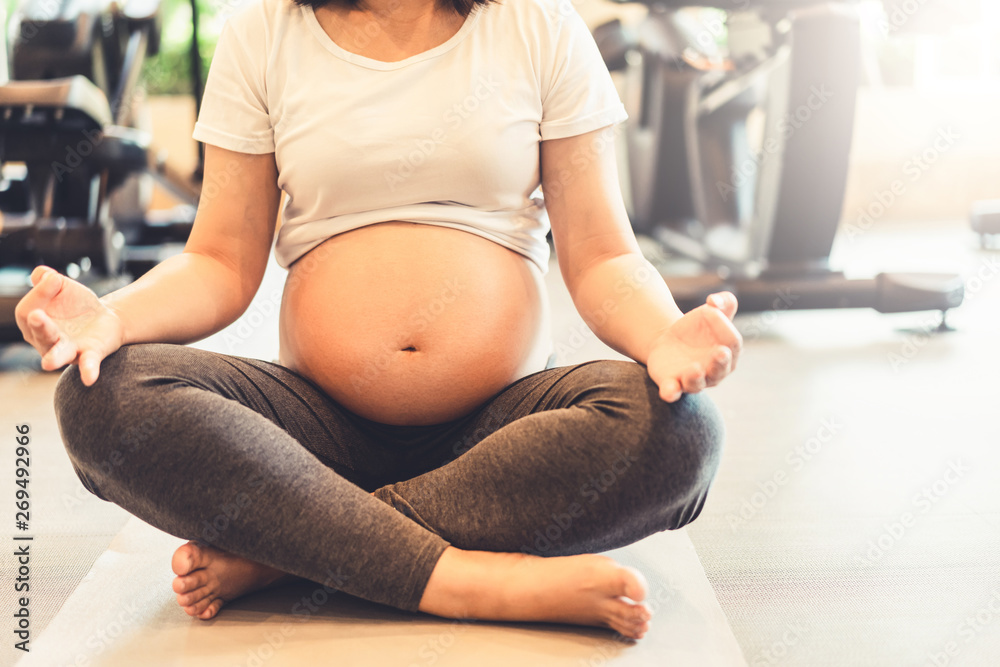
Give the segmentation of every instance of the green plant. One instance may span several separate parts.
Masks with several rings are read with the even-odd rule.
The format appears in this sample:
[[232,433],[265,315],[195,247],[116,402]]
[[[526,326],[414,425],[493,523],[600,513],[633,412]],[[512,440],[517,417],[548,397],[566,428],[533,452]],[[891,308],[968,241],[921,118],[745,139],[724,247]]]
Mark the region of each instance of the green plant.
[[[192,37],[192,23],[191,0],[161,0],[162,26],[159,54],[148,58],[144,64],[141,82],[149,94],[192,94],[190,55],[190,45]],[[197,0],[199,16],[199,45],[202,58],[202,70],[203,82],[207,74],[210,62],[221,28],[221,11],[225,4],[208,0]],[[4,23],[4,34],[9,35],[10,20],[21,0],[3,0],[1,7],[5,10]],[[233,4],[233,0],[227,0],[227,4]]]
[[[192,37],[192,16],[190,0],[165,0],[162,7],[163,15],[160,50],[157,55],[147,60],[142,70],[148,94],[192,94],[190,54],[190,45]],[[219,34],[217,15],[218,6],[206,0],[197,0],[199,15],[199,47],[202,58],[202,82],[207,76],[210,62]]]

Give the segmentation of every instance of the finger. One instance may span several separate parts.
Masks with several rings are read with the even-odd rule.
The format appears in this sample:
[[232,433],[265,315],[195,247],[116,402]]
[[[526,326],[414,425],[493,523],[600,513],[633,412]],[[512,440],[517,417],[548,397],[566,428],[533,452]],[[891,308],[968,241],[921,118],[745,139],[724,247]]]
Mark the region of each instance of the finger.
[[706,380],[704,370],[700,364],[694,364],[682,374],[681,385],[685,393],[696,393],[706,388]]
[[35,340],[36,349],[45,354],[54,346],[58,343],[61,333],[59,328],[47,313],[41,309],[36,309],[28,313],[27,320],[28,328]]
[[95,350],[87,350],[80,355],[79,364],[79,370],[81,378],[85,386],[92,386],[97,380],[99,373],[99,367],[101,359],[101,355]]
[[717,308],[725,314],[728,319],[732,320],[736,313],[738,308],[738,302],[734,294],[728,292],[722,292],[714,293],[707,298],[707,303]]
[[683,392],[680,382],[672,378],[668,378],[659,383],[659,394],[662,400],[669,403],[675,402],[681,398]]
[[52,289],[52,281],[45,281],[44,278],[55,271],[44,266],[39,266],[30,274],[33,286],[18,303],[15,308],[15,320],[19,327],[25,335],[26,341],[34,343],[27,337],[33,335],[28,322],[28,316],[33,310],[46,307],[58,291]]
[[743,340],[741,335],[729,318],[728,318],[719,310],[710,308],[706,310],[705,319],[713,334],[716,343],[727,347],[731,350],[733,360],[731,365],[735,368],[736,361],[739,357],[742,350]]
[[48,371],[56,370],[76,361],[78,351],[76,345],[63,337],[43,355],[41,362],[42,369]]
[[53,269],[45,265],[39,265],[31,272],[30,279],[33,285],[37,286],[41,280],[50,272],[57,272]]
[[732,358],[732,352],[728,347],[722,346],[718,346],[713,355],[708,371],[705,376],[707,385],[711,387],[717,384],[731,372]]

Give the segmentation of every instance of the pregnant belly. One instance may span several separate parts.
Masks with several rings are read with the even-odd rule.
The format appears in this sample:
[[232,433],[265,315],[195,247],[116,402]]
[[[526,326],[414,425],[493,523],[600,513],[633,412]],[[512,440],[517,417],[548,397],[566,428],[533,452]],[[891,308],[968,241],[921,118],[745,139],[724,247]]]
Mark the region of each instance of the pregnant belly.
[[540,271],[524,257],[479,236],[454,229],[414,223],[390,222],[372,225],[331,237],[291,266],[285,286],[280,315],[281,363],[311,379],[341,405],[364,418],[387,424],[436,424],[459,418],[520,377],[544,368],[548,347],[548,308]]

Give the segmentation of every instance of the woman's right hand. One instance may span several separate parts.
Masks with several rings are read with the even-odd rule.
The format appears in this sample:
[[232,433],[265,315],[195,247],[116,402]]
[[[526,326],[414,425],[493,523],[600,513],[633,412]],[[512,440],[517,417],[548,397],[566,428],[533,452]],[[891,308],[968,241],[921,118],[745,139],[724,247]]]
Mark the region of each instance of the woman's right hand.
[[31,274],[32,288],[15,307],[15,318],[25,340],[42,355],[42,369],[55,370],[69,364],[77,364],[84,384],[90,387],[98,378],[100,361],[121,347],[124,339],[124,328],[118,315],[101,301],[91,289],[45,265],[34,268]]

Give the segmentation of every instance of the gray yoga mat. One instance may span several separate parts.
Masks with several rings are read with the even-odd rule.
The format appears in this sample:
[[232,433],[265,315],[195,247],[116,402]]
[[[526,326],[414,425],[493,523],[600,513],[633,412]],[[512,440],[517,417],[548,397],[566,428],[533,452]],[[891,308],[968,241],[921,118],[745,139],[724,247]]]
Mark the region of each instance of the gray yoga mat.
[[[650,584],[650,600],[655,612],[651,632],[640,642],[621,641],[612,631],[553,624],[458,622],[421,614],[409,614],[337,593],[329,596],[319,584],[301,583],[254,594],[229,604],[216,619],[206,622],[190,618],[179,609],[171,588],[170,555],[183,542],[132,517],[19,664],[23,667],[103,666],[188,667],[212,666],[277,667],[308,664],[421,667],[437,666],[629,666],[699,665],[703,667],[747,665],[685,531],[660,533],[609,555],[644,572]],[[300,604],[305,597],[312,605]]]

